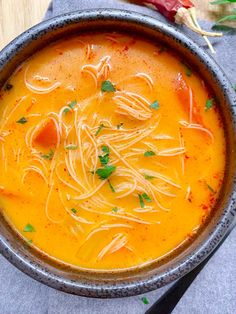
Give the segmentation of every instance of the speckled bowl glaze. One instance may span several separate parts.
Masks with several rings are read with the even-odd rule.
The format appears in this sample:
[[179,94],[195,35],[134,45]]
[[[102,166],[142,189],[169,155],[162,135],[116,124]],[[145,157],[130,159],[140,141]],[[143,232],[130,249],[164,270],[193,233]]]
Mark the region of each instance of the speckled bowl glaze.
[[128,11],[110,10],[91,10],[62,15],[39,24],[22,34],[0,52],[0,88],[18,65],[36,51],[53,41],[72,34],[79,34],[80,32],[105,30],[112,31],[116,30],[129,32],[150,38],[157,41],[161,41],[171,47],[186,59],[191,65],[195,67],[212,89],[218,100],[224,125],[227,142],[227,164],[225,177],[222,186],[220,197],[210,218],[192,241],[172,256],[162,261],[157,261],[145,266],[127,271],[101,272],[81,270],[55,261],[43,255],[35,249],[28,246],[7,223],[0,215],[0,252],[15,266],[33,278],[47,285],[62,291],[84,296],[104,298],[129,296],[143,293],[158,288],[175,280],[189,272],[206,258],[219,243],[230,227],[236,213],[235,172],[236,164],[235,110],[236,102],[234,90],[219,66],[209,56],[187,37],[174,28],[165,25],[150,17]]

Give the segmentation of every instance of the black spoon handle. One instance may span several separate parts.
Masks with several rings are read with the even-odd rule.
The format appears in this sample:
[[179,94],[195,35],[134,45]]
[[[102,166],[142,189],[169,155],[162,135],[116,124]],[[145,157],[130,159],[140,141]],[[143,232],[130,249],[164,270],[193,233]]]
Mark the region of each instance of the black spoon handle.
[[200,264],[189,273],[177,281],[160,299],[151,306],[151,308],[146,311],[145,314],[171,314],[174,309],[186,291],[200,272],[226,239],[236,224],[234,223],[221,242],[211,254]]

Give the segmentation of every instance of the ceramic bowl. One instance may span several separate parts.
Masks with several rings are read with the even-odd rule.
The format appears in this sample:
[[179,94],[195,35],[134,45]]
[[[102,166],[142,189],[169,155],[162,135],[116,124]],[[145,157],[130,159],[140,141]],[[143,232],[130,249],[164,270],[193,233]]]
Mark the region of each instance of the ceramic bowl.
[[125,11],[103,10],[83,11],[62,15],[39,24],[22,34],[9,44],[0,54],[0,88],[19,64],[39,49],[56,40],[72,34],[90,31],[122,31],[140,35],[157,42],[161,41],[186,59],[200,74],[208,84],[217,97],[225,130],[227,145],[227,161],[225,177],[222,186],[219,199],[213,211],[211,216],[193,240],[167,258],[139,268],[134,268],[127,271],[102,272],[81,270],[55,261],[42,254],[34,248],[27,245],[7,223],[1,215],[0,220],[0,252],[16,267],[35,279],[47,285],[62,291],[83,296],[104,298],[130,296],[146,292],[163,286],[179,278],[189,272],[206,258],[219,243],[228,230],[236,213],[235,196],[235,173],[236,155],[235,151],[236,143],[234,114],[236,103],[234,90],[222,71],[212,58],[178,30],[168,26],[150,17],[136,13]]

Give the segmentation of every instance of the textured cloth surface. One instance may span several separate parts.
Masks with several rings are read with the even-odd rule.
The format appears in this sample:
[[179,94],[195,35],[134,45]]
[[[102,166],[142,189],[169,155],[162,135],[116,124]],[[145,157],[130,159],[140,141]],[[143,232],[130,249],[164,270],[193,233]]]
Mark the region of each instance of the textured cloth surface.
[[[68,314],[66,313],[75,314],[106,314],[110,313],[121,314],[142,314],[147,310],[149,306],[143,304],[141,300],[142,296],[138,296],[120,299],[106,300],[91,299],[69,295],[49,288],[33,280],[19,271],[0,256],[0,313],[7,314]],[[235,229],[199,275],[183,297],[172,314],[236,314],[236,231]],[[104,8],[118,8],[136,11],[149,15],[167,23],[165,19],[157,13],[147,8],[129,4],[116,0],[54,0],[44,18],[49,18],[61,14],[81,9]],[[215,39],[212,41],[217,49],[217,53],[214,57],[224,70],[227,75],[233,83],[236,83],[236,38],[229,34],[220,39]],[[151,304],[157,300],[160,296],[168,287],[167,287],[145,294]],[[182,27],[178,27],[201,46],[206,48],[203,40],[191,32]],[[209,23],[201,22],[201,25],[209,29]]]

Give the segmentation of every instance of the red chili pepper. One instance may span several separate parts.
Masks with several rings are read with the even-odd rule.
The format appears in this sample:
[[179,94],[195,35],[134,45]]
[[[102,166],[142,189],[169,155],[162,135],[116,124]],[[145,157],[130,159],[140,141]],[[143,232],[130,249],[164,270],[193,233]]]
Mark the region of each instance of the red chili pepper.
[[150,4],[156,8],[159,12],[171,21],[176,23],[185,25],[195,32],[203,36],[204,39],[207,43],[210,49],[213,54],[215,52],[211,44],[206,36],[211,36],[213,37],[218,36],[222,36],[222,33],[208,32],[202,29],[198,23],[196,15],[196,11],[193,3],[189,0],[138,0],[144,4]]
[[175,21],[175,16],[180,8],[184,8],[188,9],[194,6],[192,2],[188,0],[144,0],[140,0],[145,3],[151,4],[156,7],[156,8],[159,12],[170,20],[173,21]]

